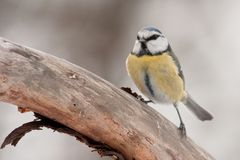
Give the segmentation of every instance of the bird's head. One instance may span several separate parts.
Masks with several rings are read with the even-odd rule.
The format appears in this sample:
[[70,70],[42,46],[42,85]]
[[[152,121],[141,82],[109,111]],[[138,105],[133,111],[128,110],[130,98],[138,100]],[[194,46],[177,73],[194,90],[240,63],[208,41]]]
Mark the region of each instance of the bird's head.
[[139,56],[146,55],[155,55],[164,52],[168,49],[169,45],[167,38],[157,29],[153,27],[148,27],[140,30],[137,35],[137,39],[135,42],[135,44],[133,50],[132,49],[132,54]]

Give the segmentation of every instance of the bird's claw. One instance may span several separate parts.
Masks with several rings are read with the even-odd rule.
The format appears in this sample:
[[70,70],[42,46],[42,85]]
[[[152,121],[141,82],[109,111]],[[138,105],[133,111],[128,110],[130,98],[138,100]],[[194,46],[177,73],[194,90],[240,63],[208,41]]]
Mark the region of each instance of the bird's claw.
[[145,100],[141,97],[139,100],[146,104],[150,103],[154,103],[153,102],[152,100]]
[[182,138],[183,137],[186,137],[186,129],[184,123],[180,123],[180,124],[179,128],[178,128],[181,133]]

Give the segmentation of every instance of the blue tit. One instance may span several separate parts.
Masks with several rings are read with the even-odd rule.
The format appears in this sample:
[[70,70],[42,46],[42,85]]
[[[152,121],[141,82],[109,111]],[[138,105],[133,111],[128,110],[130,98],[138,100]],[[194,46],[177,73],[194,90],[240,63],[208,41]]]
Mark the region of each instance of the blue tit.
[[186,105],[188,109],[194,113],[198,119],[202,121],[209,120],[213,119],[213,116],[203,108],[194,101],[190,95],[185,89],[185,84],[183,72],[179,62],[172,50],[167,39],[162,32],[157,29],[152,27],[142,29],[138,32],[134,47],[132,51],[127,58],[126,63],[128,73],[131,78],[139,90],[147,97],[152,101],[156,103],[165,103],[172,104],[176,109],[178,116],[180,120],[180,125],[179,129],[186,134],[186,130],[177,106],[181,102]]

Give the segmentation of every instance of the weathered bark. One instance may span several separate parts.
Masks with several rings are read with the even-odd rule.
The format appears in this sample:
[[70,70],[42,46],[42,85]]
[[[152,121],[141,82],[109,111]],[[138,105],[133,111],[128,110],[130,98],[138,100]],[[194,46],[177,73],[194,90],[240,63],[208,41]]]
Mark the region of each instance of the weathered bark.
[[28,109],[61,123],[94,140],[108,145],[118,151],[128,160],[158,160],[162,159],[166,160],[170,159],[195,160],[208,160],[213,158],[188,138],[182,138],[178,131],[177,127],[161,116],[158,112],[117,88],[108,82],[82,68],[68,62],[64,60],[39,51],[18,45],[0,38],[0,100],[6,102]]

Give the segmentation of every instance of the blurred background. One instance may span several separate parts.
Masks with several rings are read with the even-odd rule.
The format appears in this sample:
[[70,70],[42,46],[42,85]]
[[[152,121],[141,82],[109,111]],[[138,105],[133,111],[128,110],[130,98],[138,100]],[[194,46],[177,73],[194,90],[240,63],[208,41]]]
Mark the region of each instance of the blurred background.
[[[40,0],[36,1],[30,0],[0,0],[0,36],[20,44],[28,46],[54,55],[65,59],[89,70],[109,81],[118,87],[125,86],[131,86],[136,92],[137,90],[127,75],[125,68],[125,60],[128,54],[132,49],[138,30],[145,26],[157,26],[168,38],[174,51],[179,58],[185,75],[187,89],[197,101],[214,115],[214,121],[203,123],[199,121],[183,107],[180,108],[187,128],[187,132],[190,137],[218,160],[237,159],[240,151],[240,125],[236,124],[240,121],[240,82],[240,51],[240,0],[203,0],[199,1],[185,0],[172,0],[144,1],[134,0],[130,1],[112,0],[67,0]],[[102,160],[95,152],[67,135],[57,133],[47,129],[41,131],[34,131],[24,137],[16,147],[8,146],[0,152],[0,160],[17,160],[31,159],[40,160],[44,159],[73,160],[77,159],[92,160]],[[0,143],[14,129],[25,122],[31,121],[33,117],[31,113],[21,114],[16,111],[16,107],[0,103]],[[173,107],[161,105],[151,105],[178,126],[179,124],[176,113]]]

